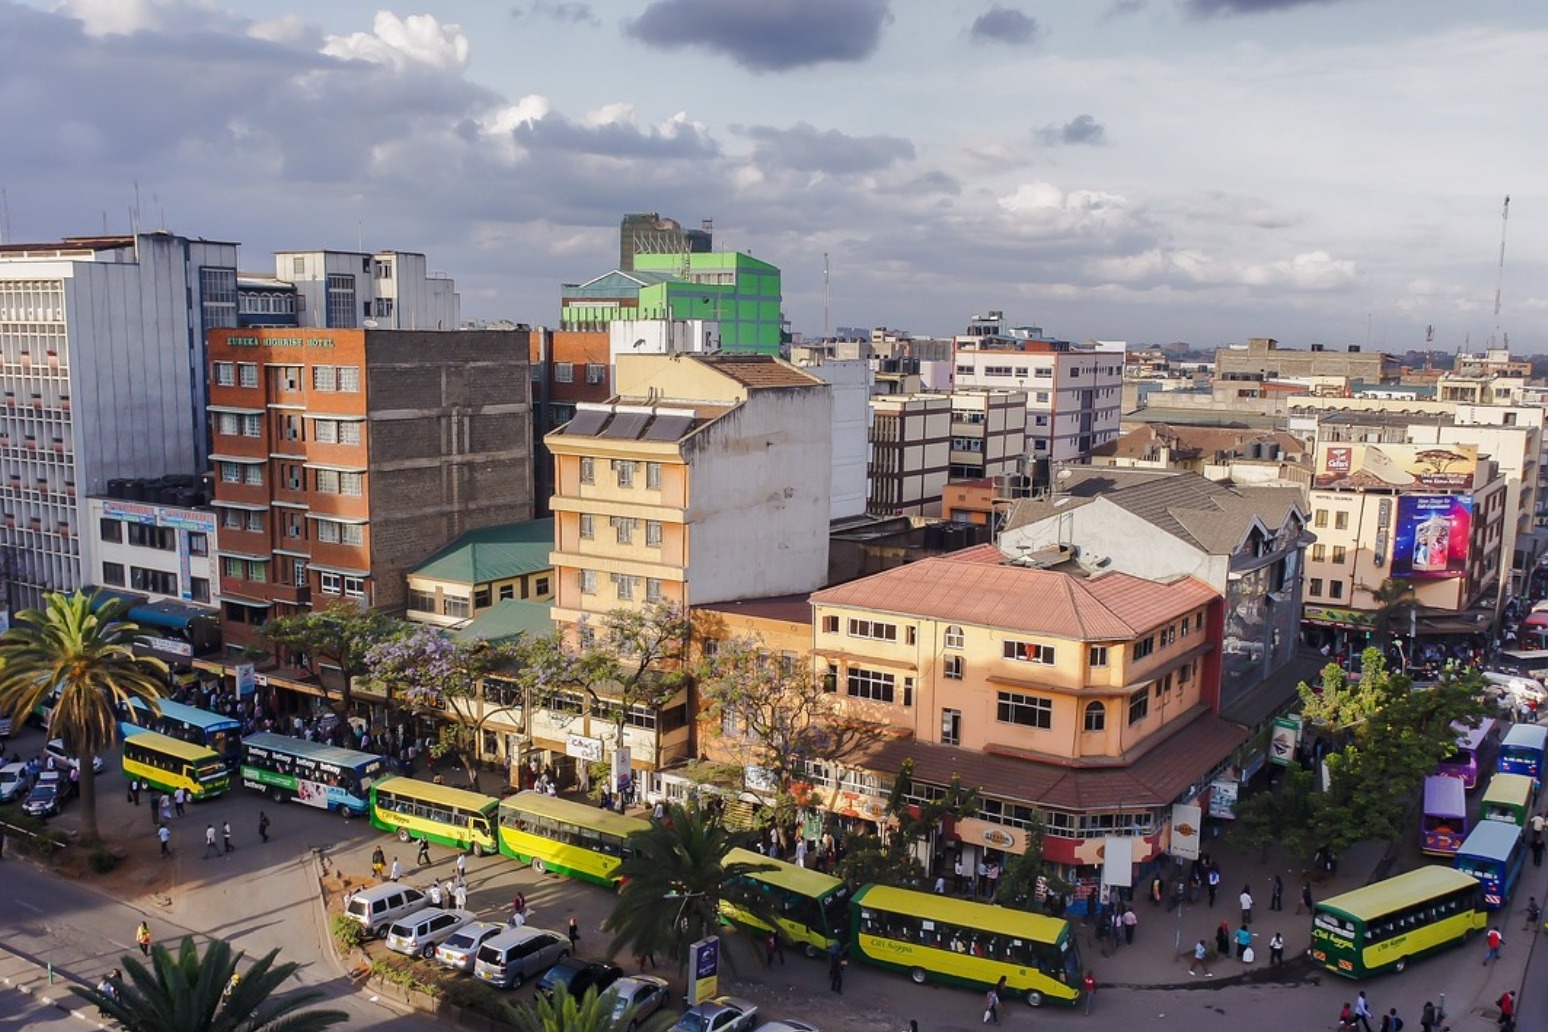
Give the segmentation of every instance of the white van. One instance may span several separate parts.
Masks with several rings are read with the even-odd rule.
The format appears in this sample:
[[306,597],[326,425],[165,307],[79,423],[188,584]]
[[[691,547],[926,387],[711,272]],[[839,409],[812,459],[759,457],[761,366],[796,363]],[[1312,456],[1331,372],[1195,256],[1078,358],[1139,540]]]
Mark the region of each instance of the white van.
[[568,955],[570,946],[568,937],[557,932],[531,927],[522,927],[502,933],[487,941],[480,947],[474,967],[475,976],[480,980],[507,989],[519,988],[525,978],[540,974]]
[[1491,671],[1482,671],[1483,677],[1491,687],[1490,694],[1501,696],[1503,702],[1525,705],[1534,702],[1541,704],[1548,698],[1548,694],[1541,683],[1529,677],[1499,673]]
[[468,910],[449,910],[431,906],[416,911],[391,924],[385,938],[387,948],[397,952],[429,959],[434,955],[436,946],[476,917]]
[[346,916],[360,924],[366,935],[372,937],[380,937],[393,922],[427,906],[424,894],[417,889],[396,883],[389,882],[359,891],[351,899],[345,911]]

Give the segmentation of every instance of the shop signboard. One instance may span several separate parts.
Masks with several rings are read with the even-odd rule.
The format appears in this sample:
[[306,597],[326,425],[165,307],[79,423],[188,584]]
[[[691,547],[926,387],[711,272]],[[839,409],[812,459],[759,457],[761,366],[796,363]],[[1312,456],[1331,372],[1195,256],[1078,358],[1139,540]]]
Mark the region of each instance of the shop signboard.
[[1473,517],[1471,496],[1421,494],[1399,496],[1390,571],[1391,577],[1409,580],[1425,580],[1466,576]]
[[1289,715],[1276,719],[1271,729],[1270,736],[1269,758],[1271,762],[1284,766],[1288,766],[1295,762],[1295,758],[1300,739],[1302,724],[1301,716]]
[[1215,780],[1211,785],[1209,800],[1209,816],[1217,819],[1234,820],[1235,816],[1234,810],[1238,796],[1239,782],[1235,780]]
[[604,747],[601,739],[581,735],[572,732],[566,735],[566,755],[570,757],[583,760],[589,763],[600,762],[603,756]]
[[1421,445],[1381,443],[1323,443],[1318,445],[1313,480],[1313,488],[1350,488],[1416,490],[1470,490],[1474,487],[1478,462],[1477,445]]
[[1175,857],[1186,860],[1194,860],[1199,858],[1200,852],[1202,812],[1200,806],[1188,804],[1173,804],[1172,809],[1169,853]]

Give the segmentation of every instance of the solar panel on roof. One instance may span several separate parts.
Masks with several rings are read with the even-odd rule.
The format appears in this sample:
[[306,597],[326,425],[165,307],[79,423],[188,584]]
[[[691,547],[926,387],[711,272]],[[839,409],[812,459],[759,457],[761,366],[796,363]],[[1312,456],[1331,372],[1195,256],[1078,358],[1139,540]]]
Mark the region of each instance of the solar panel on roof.
[[644,412],[625,411],[616,413],[613,419],[601,436],[608,438],[637,439],[650,417],[650,413]]
[[603,425],[610,413],[606,410],[590,409],[579,409],[572,420],[565,427],[562,432],[566,435],[583,436],[595,436]]
[[674,414],[661,414],[656,417],[642,439],[652,441],[676,441],[685,435],[694,421],[694,415]]

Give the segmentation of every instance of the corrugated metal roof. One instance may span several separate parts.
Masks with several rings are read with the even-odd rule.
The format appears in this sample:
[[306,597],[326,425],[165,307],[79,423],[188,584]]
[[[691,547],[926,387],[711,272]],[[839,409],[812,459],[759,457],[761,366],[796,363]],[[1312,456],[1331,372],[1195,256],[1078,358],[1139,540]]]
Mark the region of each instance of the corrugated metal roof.
[[410,571],[409,575],[466,584],[488,583],[551,568],[550,554],[554,543],[554,520],[550,518],[489,526],[470,530]]

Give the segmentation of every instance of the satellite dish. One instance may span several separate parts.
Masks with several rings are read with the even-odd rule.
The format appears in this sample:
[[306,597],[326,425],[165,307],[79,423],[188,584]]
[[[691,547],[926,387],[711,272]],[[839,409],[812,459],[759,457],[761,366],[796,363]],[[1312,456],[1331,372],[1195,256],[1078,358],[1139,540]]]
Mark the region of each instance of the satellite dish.
[[378,328],[379,324],[376,319],[367,319],[362,322],[362,328],[373,329]]

